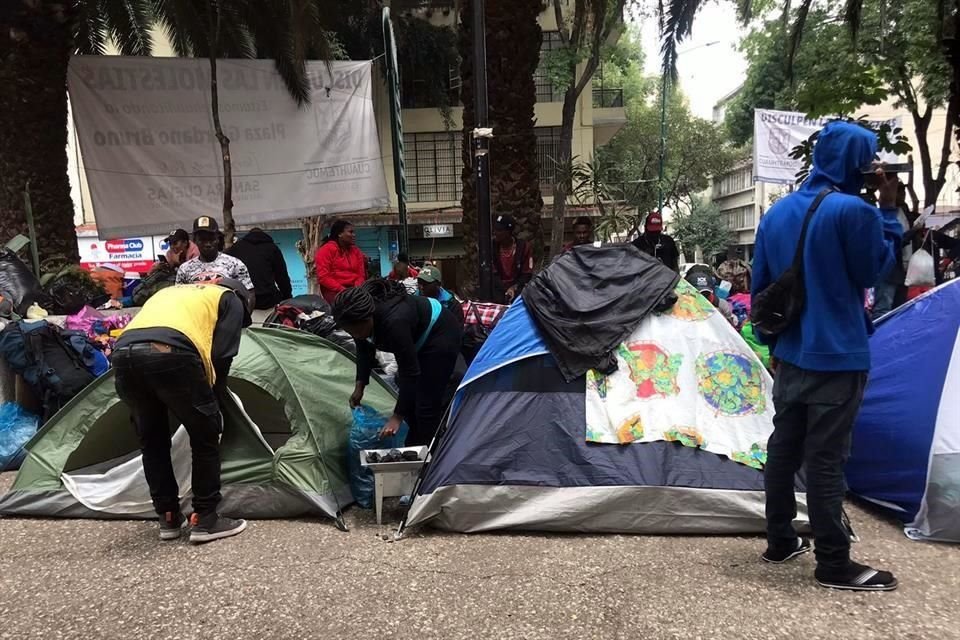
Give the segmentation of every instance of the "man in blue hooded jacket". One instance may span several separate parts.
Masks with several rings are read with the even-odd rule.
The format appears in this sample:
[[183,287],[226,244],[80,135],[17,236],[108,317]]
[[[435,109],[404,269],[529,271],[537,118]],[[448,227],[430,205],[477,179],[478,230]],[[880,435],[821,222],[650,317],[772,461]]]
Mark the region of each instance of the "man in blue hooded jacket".
[[873,328],[864,308],[864,291],[878,282],[893,265],[902,230],[897,218],[897,178],[879,175],[879,207],[868,205],[859,195],[864,186],[864,168],[872,165],[878,147],[875,133],[847,122],[831,122],[824,127],[814,148],[812,173],[799,190],[775,203],[759,224],[753,268],[752,295],[760,293],[791,266],[805,216],[817,195],[826,188],[834,190],[823,199],[810,223],[804,249],[805,304],[798,320],[775,338],[772,353],[779,362],[774,381],[775,429],[769,440],[765,473],[768,547],[762,557],[767,562],[782,563],[810,550],[810,542],[799,537],[791,522],[796,516],[794,475],[805,465],[808,509],[816,546],[816,579],[821,586],[841,589],[887,591],[898,586],[893,574],[851,562],[849,532],[843,521],[842,505],[845,489],[842,469],[848,456],[853,422],[860,406],[870,364],[868,337]]

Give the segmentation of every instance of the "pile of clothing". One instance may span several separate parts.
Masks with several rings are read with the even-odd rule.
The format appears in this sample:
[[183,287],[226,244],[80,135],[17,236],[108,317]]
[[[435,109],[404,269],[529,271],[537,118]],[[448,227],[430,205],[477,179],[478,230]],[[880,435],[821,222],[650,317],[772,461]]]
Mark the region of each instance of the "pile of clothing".
[[67,330],[81,332],[86,335],[88,341],[109,357],[120,334],[133,317],[128,314],[122,314],[107,316],[88,305],[78,312],[67,317],[64,324]]

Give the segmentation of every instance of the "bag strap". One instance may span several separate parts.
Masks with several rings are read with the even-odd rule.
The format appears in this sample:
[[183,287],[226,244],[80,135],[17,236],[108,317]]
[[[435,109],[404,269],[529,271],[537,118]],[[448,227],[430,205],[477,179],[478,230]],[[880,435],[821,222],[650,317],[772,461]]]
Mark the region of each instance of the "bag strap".
[[435,324],[441,313],[442,307],[439,301],[433,298],[429,298],[431,309],[431,316],[428,325],[422,335],[420,336],[415,345],[417,351],[419,351],[425,344]]
[[476,320],[476,324],[480,327],[482,331],[486,334],[487,330],[483,322],[475,303],[471,301],[469,305],[470,310],[472,314]]
[[820,191],[814,199],[806,213],[792,264],[792,268],[802,274],[803,268],[803,258],[805,243],[809,225],[818,208],[827,195],[837,190],[835,187],[828,187]]

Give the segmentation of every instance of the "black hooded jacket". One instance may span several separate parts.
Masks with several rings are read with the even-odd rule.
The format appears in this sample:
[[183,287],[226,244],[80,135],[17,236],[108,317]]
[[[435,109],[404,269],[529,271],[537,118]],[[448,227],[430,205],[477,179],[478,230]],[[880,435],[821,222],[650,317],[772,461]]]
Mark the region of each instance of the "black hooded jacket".
[[240,260],[247,266],[254,285],[257,309],[270,309],[281,301],[292,297],[292,288],[285,261],[281,251],[274,242],[271,236],[261,230],[257,229],[249,232],[234,244],[227,253]]

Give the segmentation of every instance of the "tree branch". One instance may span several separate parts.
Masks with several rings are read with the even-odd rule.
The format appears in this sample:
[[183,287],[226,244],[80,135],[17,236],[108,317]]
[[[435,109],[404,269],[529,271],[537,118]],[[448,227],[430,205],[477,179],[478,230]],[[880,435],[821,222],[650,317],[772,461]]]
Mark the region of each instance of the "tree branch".
[[954,121],[956,120],[957,112],[960,107],[960,98],[955,93],[949,101],[945,121],[945,125],[939,166],[936,181],[938,188],[942,189],[946,179],[946,174],[949,164]]
[[[573,28],[570,37],[569,45],[574,51],[578,51],[582,44],[584,31],[586,27],[587,17],[587,0],[575,0],[575,9],[573,21]],[[604,1],[602,0],[594,0],[597,1]]]
[[603,45],[609,37],[613,30],[621,21],[626,0],[617,0],[613,13],[608,15],[606,10],[607,4],[603,3],[594,15],[595,25],[590,53],[583,73],[576,85],[575,92],[577,96],[581,95],[587,84],[591,82],[594,74],[598,68]]
[[565,46],[569,46],[570,42],[569,34],[565,31],[562,5],[563,0],[554,0],[553,4],[554,8],[554,13],[558,31],[561,41]]

